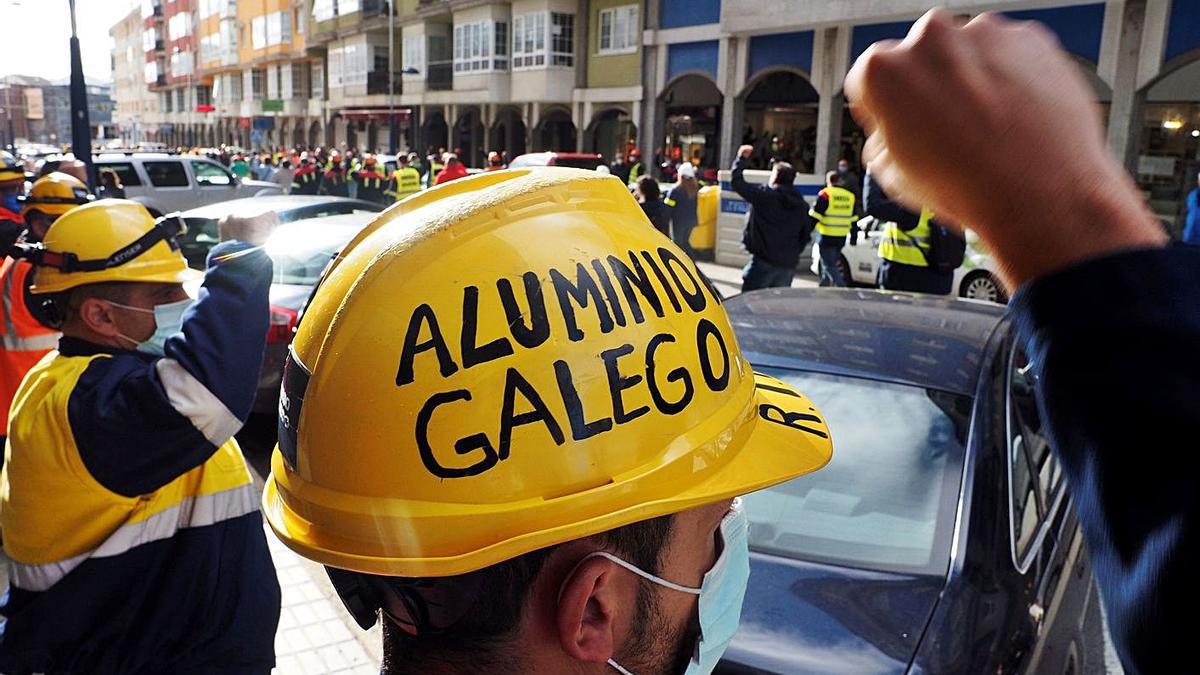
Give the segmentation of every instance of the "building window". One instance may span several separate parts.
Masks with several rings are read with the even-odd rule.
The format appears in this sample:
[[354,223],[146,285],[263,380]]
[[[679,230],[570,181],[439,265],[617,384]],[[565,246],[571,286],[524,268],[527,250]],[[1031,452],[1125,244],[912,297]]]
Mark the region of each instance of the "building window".
[[196,87],[195,93],[197,106],[212,106],[212,95],[210,87],[202,85]]
[[403,69],[413,68],[419,75],[423,76],[425,68],[425,39],[424,35],[406,36],[403,41]]
[[540,67],[548,65],[570,67],[574,65],[574,14],[538,12],[515,16],[513,22],[512,61],[514,69]]
[[311,64],[311,97],[318,99],[324,99],[325,95],[324,86],[324,64],[320,61],[316,61]]
[[454,72],[459,73],[484,72],[495,70],[504,70],[508,68],[507,53],[507,24],[502,22],[482,21],[457,25],[454,30]]
[[306,62],[299,62],[291,64],[291,97],[295,98],[306,99],[310,97],[310,89],[309,76],[311,72],[310,64]]
[[264,16],[252,18],[252,48],[257,49],[291,42],[291,12],[275,12]]
[[199,13],[200,18],[203,19],[213,15],[219,11],[222,0],[200,0]]
[[170,92],[164,92],[160,95],[161,101],[160,106],[161,104],[162,111],[168,113],[173,112],[173,98]]
[[251,71],[251,100],[261,100],[264,98],[266,79],[266,75],[264,69],[254,69]]
[[360,11],[360,0],[337,0],[337,15],[345,15]]
[[545,66],[546,13],[530,13],[513,17],[513,37],[512,60],[514,69],[541,66]]
[[190,13],[177,13],[168,20],[168,38],[173,41],[191,35],[192,29],[192,17]]
[[147,52],[154,51],[156,47],[157,37],[154,29],[146,29],[142,35],[143,39],[142,40],[143,51]]
[[600,28],[600,34],[598,50],[600,54],[612,54],[631,53],[637,51],[638,41],[638,5],[628,5],[603,10],[599,12]]
[[157,64],[154,62],[147,62],[144,67],[144,81],[148,84],[154,84],[157,80],[158,75]]
[[187,110],[186,99],[186,91],[183,87],[179,89],[175,90],[175,109],[180,112],[183,112]]
[[335,17],[335,4],[334,0],[314,0],[312,15],[315,21],[326,21]]
[[574,14],[560,13],[551,13],[551,65],[557,66],[574,67]]
[[179,77],[191,75],[194,71],[193,54],[189,51],[177,51],[171,55],[170,63],[171,73],[173,77]]

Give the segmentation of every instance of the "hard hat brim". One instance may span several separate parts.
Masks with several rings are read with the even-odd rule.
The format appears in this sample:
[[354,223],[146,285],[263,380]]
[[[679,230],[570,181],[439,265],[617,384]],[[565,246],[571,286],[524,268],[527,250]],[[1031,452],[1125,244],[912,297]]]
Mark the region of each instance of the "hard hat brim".
[[[535,550],[605,532],[629,524],[747,494],[824,468],[832,456],[832,439],[823,418],[808,398],[774,377],[754,373],[754,394],[745,413],[748,419],[738,438],[722,440],[738,445],[733,455],[716,470],[702,464],[703,453],[697,453],[696,472],[709,471],[710,475],[671,494],[651,497],[626,492],[611,511],[579,521],[538,529],[490,542],[472,551],[445,557],[405,557],[381,551],[373,554],[346,554],[347,549],[362,549],[363,541],[349,541],[333,521],[358,515],[356,505],[345,504],[345,511],[302,514],[289,506],[286,486],[281,486],[278,477],[286,472],[284,462],[277,445],[272,457],[272,471],[266,481],[262,502],[265,518],[282,542],[301,556],[332,567],[384,576],[423,577],[452,576],[478,570]],[[415,546],[419,545],[422,528],[452,528],[452,518],[443,523],[424,520],[405,524],[405,532]],[[558,498],[565,513],[570,513],[576,494]],[[613,483],[596,489],[621,489],[615,478]]]
[[204,278],[204,273],[189,267],[170,271],[131,274],[119,267],[108,270],[84,275],[55,274],[52,280],[41,283],[34,282],[29,291],[34,294],[57,293],[81,286],[107,282],[152,283],[185,283]]

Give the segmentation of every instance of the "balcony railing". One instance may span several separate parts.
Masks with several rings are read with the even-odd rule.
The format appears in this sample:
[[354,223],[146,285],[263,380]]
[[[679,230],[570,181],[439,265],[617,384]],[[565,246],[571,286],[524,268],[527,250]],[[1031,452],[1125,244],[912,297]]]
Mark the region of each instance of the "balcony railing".
[[444,62],[430,63],[428,67],[428,73],[426,79],[426,90],[431,91],[444,91],[452,89],[453,83],[453,63],[452,62]]
[[[367,91],[368,95],[389,93],[389,73],[385,71],[376,71],[367,73]],[[399,73],[393,73],[391,80],[395,94],[400,94],[402,89],[402,80]]]

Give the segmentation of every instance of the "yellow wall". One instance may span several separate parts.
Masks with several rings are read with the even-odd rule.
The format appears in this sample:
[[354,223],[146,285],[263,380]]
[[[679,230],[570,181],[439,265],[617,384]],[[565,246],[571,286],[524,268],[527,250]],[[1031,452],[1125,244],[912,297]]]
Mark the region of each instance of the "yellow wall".
[[[635,3],[630,0],[592,0],[589,19],[587,87],[614,87],[635,86],[641,83],[641,66],[642,52],[640,44],[641,22],[644,10],[643,3],[639,0]],[[636,3],[639,7],[639,45],[637,51],[626,54],[604,56],[598,55],[600,34],[600,10]]]
[[[238,21],[241,27],[239,31],[239,59],[243,65],[265,57],[289,55],[294,52],[302,53],[305,48],[304,36],[300,35],[297,29],[297,25],[300,19],[296,12],[310,12],[307,2],[298,8],[293,8],[291,0],[239,0],[237,7],[238,13]],[[265,16],[278,11],[285,11],[292,14],[291,29],[292,42],[279,45],[275,45],[257,50],[253,48],[252,20],[257,17]]]

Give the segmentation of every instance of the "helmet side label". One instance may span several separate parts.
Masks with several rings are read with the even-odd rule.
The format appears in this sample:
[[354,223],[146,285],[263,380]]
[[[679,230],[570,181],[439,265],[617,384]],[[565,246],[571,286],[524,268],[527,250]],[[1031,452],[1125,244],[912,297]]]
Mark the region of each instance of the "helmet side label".
[[[515,453],[514,432],[527,426],[521,437],[544,446],[586,441],[643,418],[680,415],[699,397],[728,389],[738,365],[732,334],[709,318],[721,298],[690,261],[661,246],[656,250],[625,251],[625,255],[572,261],[573,267],[532,270],[490,283],[464,285],[458,306],[420,304],[411,310],[401,346],[394,385],[429,390],[414,418],[413,442],[427,471],[442,480],[485,474]],[[669,331],[648,331],[644,326],[624,337],[621,331],[655,320]],[[494,364],[479,377],[463,374],[486,364]],[[561,350],[537,350],[553,338],[558,340]],[[427,381],[430,377],[447,381],[442,387]],[[573,342],[574,358],[563,356]]]

